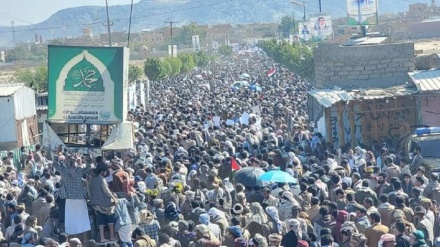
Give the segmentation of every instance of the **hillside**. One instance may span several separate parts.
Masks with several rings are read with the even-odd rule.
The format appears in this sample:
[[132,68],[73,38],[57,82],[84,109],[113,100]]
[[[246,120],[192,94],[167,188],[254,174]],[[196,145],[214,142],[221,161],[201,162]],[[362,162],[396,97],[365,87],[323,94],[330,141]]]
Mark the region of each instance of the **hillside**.
[[[302,7],[292,5],[289,0],[251,0],[247,1],[239,0],[189,0],[185,1],[165,0],[142,0],[134,5],[132,28],[134,32],[149,28],[156,28],[165,26],[164,21],[179,21],[179,26],[192,22],[196,22],[200,24],[210,24],[223,23],[242,24],[260,22],[277,22],[285,15],[291,15],[295,10],[295,16],[302,18]],[[91,27],[94,34],[106,32],[106,28],[102,24],[107,21],[105,7],[82,6],[84,7],[70,8],[58,11],[45,21],[34,25],[19,26],[15,28],[16,41],[33,41],[35,34],[43,35],[44,39],[49,39],[66,36],[71,37],[80,35],[85,26]],[[117,31],[127,30],[130,10],[129,4],[109,7],[110,18],[113,23],[112,30]],[[380,14],[402,12],[407,10],[409,4],[419,2],[430,2],[430,0],[404,0],[402,4],[397,4],[393,1],[379,1],[379,10]],[[346,4],[344,0],[322,0],[322,6],[323,12],[330,14],[334,17],[343,17],[346,12]],[[11,27],[0,27],[0,46],[11,44],[12,38]],[[307,0],[307,15],[318,14],[318,0]]]

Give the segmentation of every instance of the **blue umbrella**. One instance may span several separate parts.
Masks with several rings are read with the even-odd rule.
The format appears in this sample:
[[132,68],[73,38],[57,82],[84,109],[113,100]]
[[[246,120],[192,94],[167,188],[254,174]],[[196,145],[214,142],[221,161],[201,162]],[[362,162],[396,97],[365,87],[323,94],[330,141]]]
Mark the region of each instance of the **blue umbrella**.
[[287,183],[297,183],[297,180],[288,173],[280,170],[271,170],[273,171],[269,171],[260,176],[259,179],[264,182],[268,182]]

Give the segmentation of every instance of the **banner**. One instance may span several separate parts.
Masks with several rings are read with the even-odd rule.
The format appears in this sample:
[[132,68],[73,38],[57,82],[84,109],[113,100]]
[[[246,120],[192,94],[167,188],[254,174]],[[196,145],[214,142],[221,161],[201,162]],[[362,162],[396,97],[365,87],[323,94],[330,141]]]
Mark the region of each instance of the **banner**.
[[347,0],[347,22],[349,26],[357,26],[362,25],[360,26],[377,25],[378,23],[378,0]]
[[136,84],[132,84],[128,89],[129,103],[129,110],[135,110],[136,106],[137,106],[136,97]]
[[122,122],[126,118],[127,106],[128,60],[128,49],[123,47],[103,47],[55,46],[49,45],[48,62],[48,90],[49,95],[48,104],[48,119],[50,122],[73,123],[98,124],[106,124]]
[[293,36],[293,43],[296,43],[298,39],[303,42],[308,41],[315,41],[330,40],[333,38],[333,34],[332,21],[331,16],[327,15],[322,15],[324,16],[319,16],[311,17],[309,21],[303,22],[298,22],[299,32]]
[[144,82],[145,84],[144,80],[143,82],[139,82],[140,97],[140,101],[143,106],[143,108],[144,110],[146,106],[145,102],[146,104],[145,99],[145,88],[144,84],[145,86]]

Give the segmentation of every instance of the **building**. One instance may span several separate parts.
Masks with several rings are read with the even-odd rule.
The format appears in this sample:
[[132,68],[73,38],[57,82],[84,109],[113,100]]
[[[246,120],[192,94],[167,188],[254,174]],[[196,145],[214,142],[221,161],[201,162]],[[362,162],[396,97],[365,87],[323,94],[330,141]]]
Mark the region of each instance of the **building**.
[[409,126],[417,124],[416,95],[417,91],[416,87],[396,86],[385,89],[375,88],[377,89],[344,90],[339,89],[313,90],[309,92],[308,109],[309,107],[309,118],[316,123],[317,130],[323,135],[327,142],[331,143],[336,147],[341,147],[348,144],[352,147],[363,144],[368,145],[376,143],[388,143],[388,145],[396,144],[400,138],[409,133]]
[[433,126],[440,126],[440,112],[438,107],[440,104],[440,70],[417,71],[409,74],[413,82],[416,86],[419,91],[417,98],[417,103],[419,107],[418,112],[417,110],[419,123],[426,125]]
[[37,116],[38,127],[40,134],[43,130],[43,125],[46,120],[47,120],[48,108],[48,93],[46,92],[42,93],[38,93],[37,96],[36,106]]
[[37,117],[35,101],[35,91],[32,89],[21,84],[17,84],[11,85],[7,84],[5,85],[0,85],[0,109],[2,109],[2,114],[0,114],[0,130],[2,134],[0,136],[0,150],[9,150],[24,146],[28,146],[36,143],[38,138],[38,134]]

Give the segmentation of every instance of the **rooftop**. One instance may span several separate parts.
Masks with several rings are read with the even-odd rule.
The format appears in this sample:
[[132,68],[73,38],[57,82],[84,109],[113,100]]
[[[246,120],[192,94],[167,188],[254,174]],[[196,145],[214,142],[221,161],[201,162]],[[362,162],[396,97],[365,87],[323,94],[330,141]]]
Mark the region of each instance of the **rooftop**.
[[24,87],[24,84],[0,84],[0,97],[5,97],[13,95],[21,88]]
[[417,71],[408,74],[416,86],[421,92],[434,91],[439,91],[440,89],[440,71],[438,68],[437,70]]
[[418,91],[411,85],[401,85],[387,88],[383,88],[363,89],[362,88],[346,91],[348,90],[341,90],[340,88],[317,90],[312,90],[307,93],[315,98],[318,103],[326,108],[328,108],[337,103],[341,101],[360,100],[369,100],[386,98],[402,96],[416,94]]

